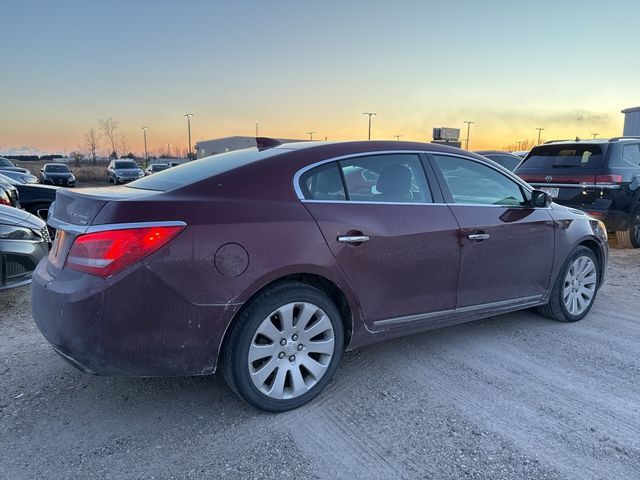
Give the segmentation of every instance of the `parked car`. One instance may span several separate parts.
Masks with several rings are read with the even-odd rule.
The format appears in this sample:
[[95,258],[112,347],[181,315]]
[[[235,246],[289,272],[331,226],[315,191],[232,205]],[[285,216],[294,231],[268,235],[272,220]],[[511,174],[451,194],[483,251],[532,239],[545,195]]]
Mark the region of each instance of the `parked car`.
[[0,169],[14,171],[24,173],[29,173],[29,170],[25,168],[19,167],[12,161],[11,160],[4,157],[0,157]]
[[48,253],[50,243],[48,230],[44,221],[22,210],[0,204],[0,290],[26,285],[31,282],[32,273],[36,266]]
[[511,171],[514,171],[517,166],[522,162],[522,158],[520,157],[505,151],[493,150],[483,150],[474,152],[492,160]]
[[13,207],[20,208],[19,198],[19,194],[15,186],[14,186],[8,181],[6,181],[11,179],[4,180],[0,174],[0,205],[12,206]]
[[134,160],[112,160],[109,165],[107,170],[109,183],[115,183],[116,185],[138,179],[144,177],[144,173],[143,171]]
[[40,171],[42,183],[60,186],[76,187],[76,178],[69,166],[65,164],[57,163],[46,163]]
[[161,171],[170,168],[169,164],[163,163],[153,163],[155,164],[150,164],[145,170],[145,175],[150,175]]
[[522,159],[523,159],[528,155],[529,151],[530,150],[525,150],[521,151],[514,151],[510,152],[511,154],[521,158]]
[[23,184],[35,184],[39,183],[38,178],[30,173],[25,173],[17,171],[5,169],[0,168],[0,174],[5,175],[3,176],[9,177]]
[[20,207],[32,214],[40,217],[46,220],[49,206],[55,199],[58,187],[38,184],[24,184],[4,175],[4,173],[0,173],[0,180],[4,181],[14,186],[17,190],[19,195]]
[[602,139],[550,142],[534,148],[516,170],[516,174],[534,186],[549,193],[557,203],[580,209],[603,221],[610,232],[615,232],[619,244],[628,248],[640,248],[640,138],[617,137],[610,139]]
[[[56,351],[81,370],[97,374],[147,376],[212,374],[218,367],[233,391],[254,407],[272,412],[296,408],[314,398],[332,379],[344,351],[382,340],[535,306],[544,316],[569,323],[586,317],[603,280],[608,253],[605,225],[582,212],[551,203],[549,194],[533,189],[515,175],[483,157],[448,146],[397,141],[374,142],[290,143],[280,147],[239,150],[202,159],[134,181],[125,187],[58,191],[48,222],[58,231],[52,254],[36,268],[32,290],[33,319]],[[344,172],[355,168],[376,179],[375,188],[354,191]],[[151,294],[160,301],[141,301]]]

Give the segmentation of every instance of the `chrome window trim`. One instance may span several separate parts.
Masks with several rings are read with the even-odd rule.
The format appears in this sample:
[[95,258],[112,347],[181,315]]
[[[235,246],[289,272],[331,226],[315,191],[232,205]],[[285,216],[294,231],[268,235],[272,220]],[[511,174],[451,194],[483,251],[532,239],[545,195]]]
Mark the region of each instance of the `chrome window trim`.
[[574,188],[580,188],[584,189],[586,188],[590,188],[601,189],[599,188],[608,189],[619,189],[621,185],[613,185],[581,184],[572,184],[550,183],[530,183],[531,186],[536,187],[551,187]]
[[[485,161],[468,156],[455,153],[434,151],[430,150],[380,150],[380,151],[356,153],[338,156],[316,162],[306,166],[299,170],[294,174],[293,183],[294,190],[299,200],[304,203],[371,204],[377,205],[381,204],[398,205],[444,205],[448,206],[455,205],[512,208],[533,208],[531,207],[485,204],[457,203],[396,202],[357,201],[341,200],[323,200],[305,199],[302,191],[299,185],[300,177],[306,172],[314,168],[328,163],[355,158],[389,154],[414,154],[439,155],[455,157],[473,161],[491,168],[497,172],[510,179],[521,186],[527,191],[531,193],[533,189],[532,186],[504,167],[498,164],[492,165]],[[548,207],[534,207],[537,208],[550,208]]]

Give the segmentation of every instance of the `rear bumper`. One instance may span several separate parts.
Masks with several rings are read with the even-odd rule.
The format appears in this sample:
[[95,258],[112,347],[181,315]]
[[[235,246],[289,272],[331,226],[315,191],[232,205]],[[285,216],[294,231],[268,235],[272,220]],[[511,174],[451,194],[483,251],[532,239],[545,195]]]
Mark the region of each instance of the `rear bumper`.
[[61,271],[55,277],[50,273],[48,260],[41,263],[33,274],[32,291],[32,307],[33,317],[39,329],[55,350],[76,367],[86,372],[101,375],[146,376],[178,376],[208,374],[215,371],[219,348],[226,328],[239,306],[235,305],[195,305],[187,301],[142,264],[108,279],[66,270]]

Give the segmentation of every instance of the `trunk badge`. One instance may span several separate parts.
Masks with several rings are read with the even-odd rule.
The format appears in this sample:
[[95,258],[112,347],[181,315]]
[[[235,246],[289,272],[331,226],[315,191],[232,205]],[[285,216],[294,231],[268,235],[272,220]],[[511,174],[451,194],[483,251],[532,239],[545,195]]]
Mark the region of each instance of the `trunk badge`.
[[549,183],[552,181],[553,177],[549,175],[548,174],[545,178],[545,180],[548,184]]

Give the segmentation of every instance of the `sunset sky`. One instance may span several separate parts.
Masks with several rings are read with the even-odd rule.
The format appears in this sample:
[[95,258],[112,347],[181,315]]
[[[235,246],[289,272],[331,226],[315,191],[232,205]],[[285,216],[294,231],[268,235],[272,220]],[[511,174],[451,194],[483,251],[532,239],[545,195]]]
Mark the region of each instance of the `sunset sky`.
[[102,118],[113,117],[127,136],[132,151],[143,151],[142,126],[148,126],[151,150],[169,143],[187,148],[185,112],[194,113],[191,136],[196,140],[233,135],[253,135],[258,120],[261,135],[307,139],[306,131],[316,131],[315,138],[334,140],[367,138],[367,120],[362,111],[378,112],[373,121],[373,139],[391,139],[398,133],[408,140],[430,140],[432,126],[464,127],[463,120],[472,120],[471,148],[503,147],[518,140],[537,138],[536,127],[544,127],[543,138],[588,137],[592,131],[607,136],[622,134],[622,108],[640,105],[640,42],[638,38],[639,1],[633,0],[589,1],[484,1],[470,0],[448,1],[212,1],[63,1],[0,0],[0,153],[25,146],[45,152],[69,152],[82,146],[83,133]]

